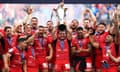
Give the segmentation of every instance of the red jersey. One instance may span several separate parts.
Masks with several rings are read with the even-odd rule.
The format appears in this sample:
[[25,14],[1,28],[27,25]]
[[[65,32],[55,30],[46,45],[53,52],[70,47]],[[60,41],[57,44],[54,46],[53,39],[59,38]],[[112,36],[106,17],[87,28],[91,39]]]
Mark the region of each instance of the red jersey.
[[35,33],[37,29],[32,29],[32,33],[34,34]]
[[[77,39],[79,38],[73,38],[72,41],[72,46],[76,47],[76,51],[77,50],[80,48],[84,49],[88,49],[88,47],[87,47],[89,42],[89,38]],[[76,55],[80,56],[87,56],[91,55],[87,52],[81,52]]]
[[105,41],[105,39],[108,34],[108,32],[104,32],[103,34],[97,34],[97,32],[93,38],[95,39],[95,42],[99,43],[100,46],[99,47],[99,48],[95,48],[95,65],[96,69],[101,69],[102,65],[102,61],[101,63],[102,59],[102,48],[100,48],[101,47],[101,43],[104,43]]
[[[103,34],[96,34],[94,39],[95,39],[96,42],[100,44],[100,43],[104,43],[105,41],[105,39],[108,34],[108,32],[104,32]],[[98,55],[102,55],[101,48],[100,49],[101,46],[95,50],[95,53]]]
[[12,48],[16,46],[17,44],[17,37],[18,36],[14,35],[10,38],[4,37],[5,43],[5,47],[7,51]]
[[52,33],[48,33],[47,39],[49,43],[52,43],[53,41]]
[[116,54],[115,47],[114,43],[110,44],[111,45],[107,45],[104,43],[102,44],[101,45],[102,51],[102,55],[103,59],[101,60],[106,61],[107,61],[109,65],[113,65],[112,66],[117,64],[112,60],[111,59],[108,55],[107,51],[110,50],[112,55],[115,57],[116,57]]
[[26,58],[26,62],[28,67],[37,67],[37,65],[35,57],[35,51],[33,46],[29,46],[27,47]]
[[46,38],[40,38],[36,37],[34,42],[36,43],[34,43],[35,45],[36,58],[41,58],[41,61],[43,59],[44,61],[47,55],[47,52],[48,42]]
[[[48,43],[52,45],[53,47],[53,40],[52,33],[49,32],[47,36],[47,39]],[[47,48],[47,54],[48,56],[50,51],[49,48]]]
[[55,63],[63,64],[68,63],[69,63],[69,58],[70,60],[69,55],[69,47],[68,40],[66,39],[62,41],[60,41],[59,38],[56,42],[55,53]]
[[4,30],[2,29],[0,29],[0,34],[1,32],[3,37],[4,35]]
[[23,51],[16,47],[12,48],[9,50],[10,51],[8,52],[12,54],[12,58],[10,60],[10,67],[17,67],[22,68],[22,61],[25,56],[25,55],[24,51]]
[[77,36],[77,32],[72,32],[72,38],[75,38]]

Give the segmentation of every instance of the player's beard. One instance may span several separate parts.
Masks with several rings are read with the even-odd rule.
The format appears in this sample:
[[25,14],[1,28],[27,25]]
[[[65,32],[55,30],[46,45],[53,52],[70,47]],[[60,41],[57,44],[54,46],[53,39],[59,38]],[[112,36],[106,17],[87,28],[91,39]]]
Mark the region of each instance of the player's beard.
[[35,25],[31,28],[34,30],[36,30],[37,29]]
[[108,40],[104,42],[107,44],[111,44],[113,42],[109,40]]
[[73,31],[76,30],[77,26],[75,27],[71,27]]
[[50,27],[48,30],[50,31],[48,32],[52,32],[53,28],[54,27]]

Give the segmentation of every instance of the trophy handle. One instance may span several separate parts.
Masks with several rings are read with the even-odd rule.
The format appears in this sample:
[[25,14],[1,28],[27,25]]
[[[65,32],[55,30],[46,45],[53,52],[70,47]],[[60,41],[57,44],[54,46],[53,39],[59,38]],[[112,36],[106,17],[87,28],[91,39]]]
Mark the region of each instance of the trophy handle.
[[53,11],[51,12],[51,16],[50,20],[52,21],[53,15]]
[[66,17],[66,13],[67,9],[66,7],[64,10],[65,15],[64,13],[64,17]]
[[55,11],[56,15],[57,16],[58,16],[57,9],[54,8],[53,11]]

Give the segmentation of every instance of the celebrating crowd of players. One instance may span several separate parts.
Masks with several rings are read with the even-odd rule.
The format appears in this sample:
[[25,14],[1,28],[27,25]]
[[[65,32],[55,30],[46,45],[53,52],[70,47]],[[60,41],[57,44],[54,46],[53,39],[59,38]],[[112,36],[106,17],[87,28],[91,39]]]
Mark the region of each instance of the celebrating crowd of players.
[[[91,19],[85,18],[83,21],[83,25],[79,24],[79,23],[76,19],[72,20],[71,25],[66,24],[68,23],[61,24],[57,23],[55,27],[53,26],[53,22],[51,21],[47,21],[47,26],[38,26],[38,20],[36,17],[32,17],[30,23],[31,24],[25,24],[27,23],[17,25],[14,27],[9,26],[5,26],[3,30],[1,28],[0,33],[0,71],[3,72],[71,72],[119,72],[120,52],[119,40],[120,40],[119,34],[118,23],[118,16],[116,11],[114,14],[113,21],[113,25],[111,26],[104,23],[103,22],[96,24],[97,22],[95,17],[91,12]],[[87,10],[89,12],[90,12],[88,8]]]

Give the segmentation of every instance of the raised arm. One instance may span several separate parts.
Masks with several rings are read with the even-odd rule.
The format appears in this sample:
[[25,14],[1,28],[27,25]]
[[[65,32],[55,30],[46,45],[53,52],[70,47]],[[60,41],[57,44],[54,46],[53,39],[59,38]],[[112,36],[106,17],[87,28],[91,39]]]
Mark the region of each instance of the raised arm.
[[96,18],[92,11],[89,9],[88,10],[89,12],[91,17],[91,21],[93,21],[93,27],[96,28]]
[[92,25],[93,28],[96,28],[96,18],[92,11],[88,8],[86,8],[85,11],[82,12],[82,20],[86,19],[85,18],[84,15],[87,14],[89,14],[86,16],[90,16],[86,18],[90,19],[93,24]]
[[69,24],[67,24],[65,23],[67,30],[67,36],[68,40],[71,40],[72,38],[72,30],[70,28]]
[[115,39],[113,40],[115,40],[115,44],[119,45],[119,38],[118,40],[119,36],[119,32],[118,21],[118,15],[116,11],[113,18],[115,19],[113,19],[114,27],[112,33],[113,34],[115,35]]
[[24,19],[23,21],[23,25],[27,24],[28,20],[32,19],[31,18],[31,16],[33,12],[33,8],[31,6],[29,7],[25,10],[27,14]]
[[38,32],[38,29],[33,35],[26,40],[26,43],[30,42],[34,40],[35,36],[37,36]]

